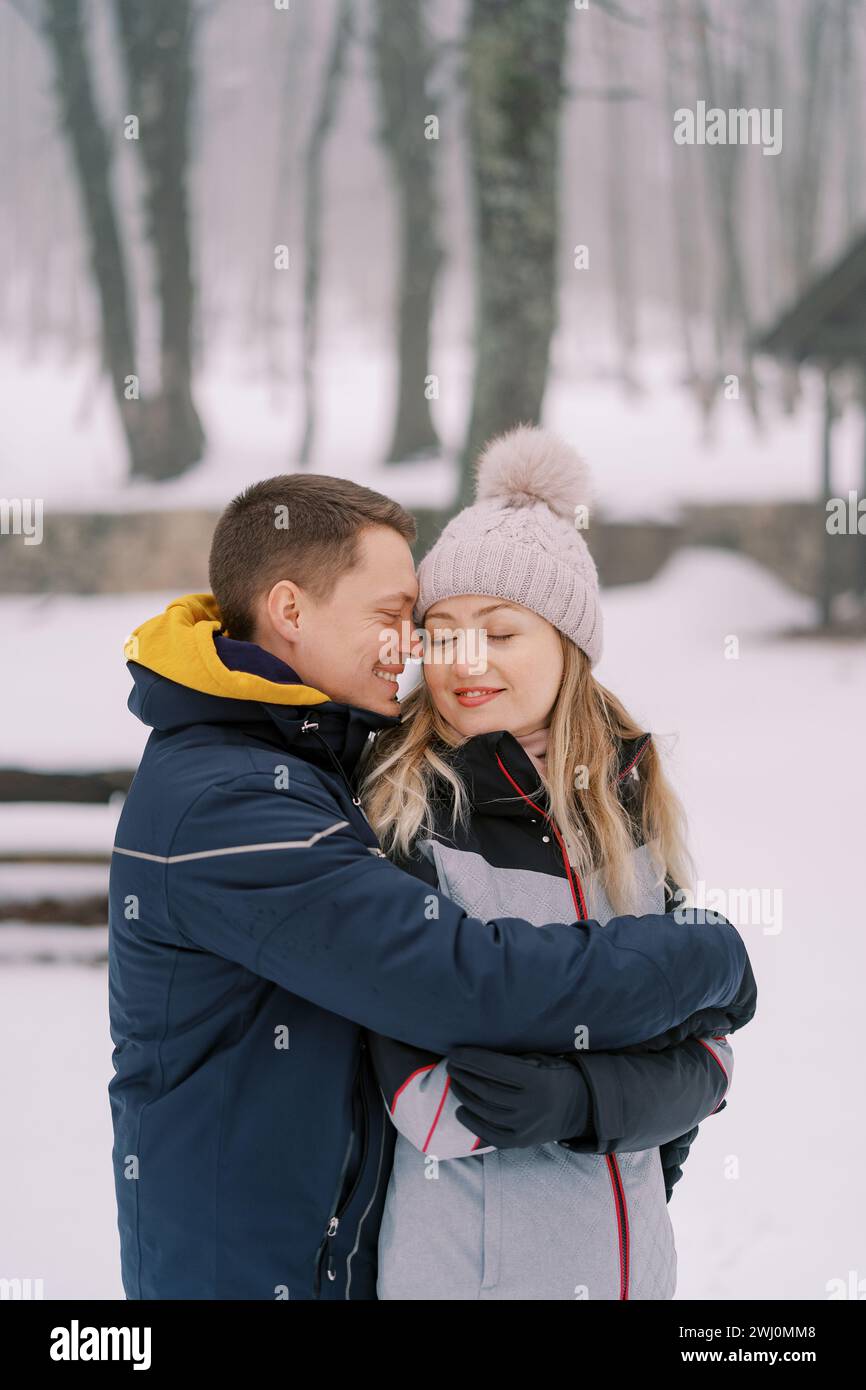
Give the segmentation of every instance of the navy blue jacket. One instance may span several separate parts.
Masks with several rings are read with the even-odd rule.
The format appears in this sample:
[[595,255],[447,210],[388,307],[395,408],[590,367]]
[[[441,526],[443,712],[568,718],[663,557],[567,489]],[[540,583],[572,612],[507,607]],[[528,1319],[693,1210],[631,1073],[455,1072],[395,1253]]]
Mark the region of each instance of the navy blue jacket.
[[364,1027],[444,1055],[461,1042],[515,1051],[566,1052],[578,1018],[600,1048],[616,1048],[654,1037],[704,1007],[723,1006],[735,998],[746,966],[745,946],[733,925],[679,923],[671,915],[537,927],[509,917],[484,928],[450,900],[386,860],[352,790],[352,777],[368,736],[396,720],[332,701],[247,644],[215,643],[220,624],[210,596],[188,596],[132,634],[130,707],[152,730],[118,824],[110,878],[109,1000],[115,1074],[109,1085],[123,1285],[131,1299],[375,1299],[377,1233],[395,1141],[361,1036]]

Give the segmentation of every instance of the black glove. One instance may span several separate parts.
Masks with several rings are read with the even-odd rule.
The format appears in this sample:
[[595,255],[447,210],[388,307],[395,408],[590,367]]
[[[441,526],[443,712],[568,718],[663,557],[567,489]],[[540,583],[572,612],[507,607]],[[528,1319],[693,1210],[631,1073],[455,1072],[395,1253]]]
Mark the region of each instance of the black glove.
[[588,1086],[580,1070],[569,1059],[537,1053],[512,1055],[468,1045],[454,1048],[447,1058],[447,1070],[451,1078],[451,1090],[462,1103],[456,1110],[456,1118],[473,1133],[490,1145],[500,1148],[528,1147],[584,1134],[592,1125],[592,1108]]
[[660,1151],[662,1167],[666,1193],[666,1202],[670,1201],[674,1186],[682,1178],[682,1164],[686,1161],[692,1144],[698,1133],[698,1128],[696,1125],[684,1135],[661,1146]]

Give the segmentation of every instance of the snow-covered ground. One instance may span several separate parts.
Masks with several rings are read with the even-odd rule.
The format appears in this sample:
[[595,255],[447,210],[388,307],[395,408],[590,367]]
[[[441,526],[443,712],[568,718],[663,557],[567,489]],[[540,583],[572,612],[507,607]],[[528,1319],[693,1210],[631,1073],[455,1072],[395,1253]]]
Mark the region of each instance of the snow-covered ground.
[[[269,386],[259,368],[212,353],[207,372],[196,382],[196,398],[206,428],[207,452],[200,465],[172,483],[128,482],[125,449],[108,385],[85,357],[72,361],[45,348],[41,357],[27,363],[0,342],[0,405],[6,442],[2,455],[4,496],[42,498],[46,510],[120,511],[198,506],[220,508],[247,483],[294,469],[303,413],[296,372],[283,385]],[[771,389],[764,400],[768,426],[760,433],[753,428],[744,396],[719,401],[712,439],[706,439],[694,400],[681,384],[681,363],[663,347],[641,360],[641,380],[646,393],[634,400],[625,398],[616,380],[595,373],[584,346],[562,329],[555,341],[543,423],[568,438],[584,455],[593,472],[597,502],[610,517],[669,517],[683,501],[814,497],[818,491],[822,397],[820,379],[804,372],[804,399],[795,416],[782,416]],[[392,348],[369,331],[335,323],[319,366],[317,431],[312,466],[316,471],[344,476],[386,493],[409,507],[448,505],[456,488],[454,457],[462,444],[470,400],[473,360],[470,351],[449,333],[435,348],[432,367],[439,379],[439,396],[430,407],[446,456],[420,464],[382,465],[396,386]],[[848,408],[834,429],[834,484],[839,496],[862,483],[861,416]]]
[[[866,957],[861,804],[866,758],[861,731],[866,699],[866,650],[863,645],[779,638],[781,630],[809,620],[812,607],[750,561],[720,552],[684,550],[650,583],[604,594],[605,654],[595,673],[656,736],[670,735],[670,771],[689,813],[698,874],[709,896],[738,924],[750,951],[760,995],[757,1019],[734,1039],[735,1074],[726,1110],[704,1122],[670,1206],[679,1252],[678,1298],[827,1298],[830,1281],[866,1278],[866,1230],[861,1153],[866,1140],[859,1026]],[[0,927],[0,1111],[6,1123],[0,1186],[0,1275],[44,1278],[46,1297],[120,1297],[107,1085],[112,1072],[103,963],[35,964],[30,928]],[[125,710],[128,681],[120,650],[128,629],[164,606],[166,595],[143,594],[109,599],[4,599],[0,619],[15,673],[0,734],[0,763],[77,766],[133,763],[146,732]],[[115,807],[68,823],[77,848],[109,845]],[[12,809],[0,821],[0,845],[32,843],[37,829]],[[104,952],[104,932],[70,939],[69,955]],[[43,808],[46,836],[58,840],[57,807]]]

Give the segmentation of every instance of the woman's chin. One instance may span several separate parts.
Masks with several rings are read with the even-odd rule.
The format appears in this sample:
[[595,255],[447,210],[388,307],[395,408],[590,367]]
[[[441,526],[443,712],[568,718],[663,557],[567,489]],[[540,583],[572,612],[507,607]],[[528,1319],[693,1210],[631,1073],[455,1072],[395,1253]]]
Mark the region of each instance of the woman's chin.
[[440,708],[439,712],[461,735],[468,736],[490,732],[506,727],[503,723],[498,699],[474,708],[461,706],[458,702],[450,703],[447,711]]

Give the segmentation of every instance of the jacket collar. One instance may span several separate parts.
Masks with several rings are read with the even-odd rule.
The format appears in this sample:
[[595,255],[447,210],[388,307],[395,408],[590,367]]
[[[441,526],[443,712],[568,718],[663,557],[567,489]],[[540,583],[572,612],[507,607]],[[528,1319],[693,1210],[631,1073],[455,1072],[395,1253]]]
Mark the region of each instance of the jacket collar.
[[[452,761],[454,768],[463,778],[473,808],[488,814],[508,816],[532,815],[532,808],[523,797],[528,797],[546,812],[549,808],[548,795],[537,769],[515,736],[503,729],[477,735],[469,739],[455,750]],[[649,743],[652,734],[645,732],[635,738],[620,741],[618,781],[624,782],[638,762]]]
[[371,733],[400,723],[400,715],[384,715],[356,706],[330,700],[324,692],[305,684],[297,672],[277,657],[253,643],[229,638],[220,632],[221,620],[212,595],[191,595],[175,601],[161,614],[136,629],[128,644],[128,666],[135,683],[128,702],[130,710],[152,728],[166,732],[199,723],[230,724],[255,730],[258,736],[278,734],[280,742],[306,760],[333,772],[335,767],[349,780]]
[[[306,759],[331,769],[335,760],[347,778],[352,778],[363,750],[372,733],[400,724],[400,715],[388,716],[353,705],[326,699],[314,703],[285,705],[262,702],[260,708],[276,727],[283,742]],[[280,659],[253,643],[216,636],[214,640],[220,660],[227,668],[257,674],[277,684],[302,683],[299,674]]]

